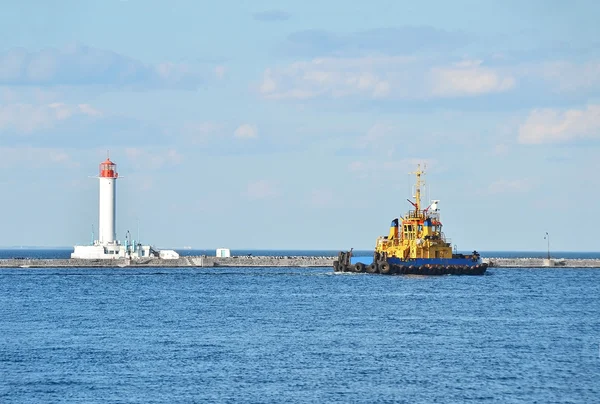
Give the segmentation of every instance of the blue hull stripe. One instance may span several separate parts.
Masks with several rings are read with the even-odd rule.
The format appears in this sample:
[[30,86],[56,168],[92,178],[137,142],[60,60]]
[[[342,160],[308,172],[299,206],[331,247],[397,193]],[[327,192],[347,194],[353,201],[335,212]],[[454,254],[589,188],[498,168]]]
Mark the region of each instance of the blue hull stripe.
[[[472,260],[467,258],[453,258],[449,259],[437,258],[422,258],[407,260],[401,260],[400,258],[388,258],[388,263],[404,266],[420,266],[429,264],[430,265],[455,266],[474,266],[479,264],[482,262]],[[350,264],[355,264],[359,262],[369,266],[373,261],[373,257],[362,257],[351,257]]]

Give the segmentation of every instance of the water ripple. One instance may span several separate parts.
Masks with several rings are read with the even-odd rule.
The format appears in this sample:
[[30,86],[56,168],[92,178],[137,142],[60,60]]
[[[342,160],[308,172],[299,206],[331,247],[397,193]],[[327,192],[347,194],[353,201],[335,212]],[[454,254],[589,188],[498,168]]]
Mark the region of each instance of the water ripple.
[[0,402],[70,402],[93,403],[118,402],[408,402],[412,403],[449,402],[595,402],[600,395],[600,270],[557,269],[541,271],[494,268],[484,277],[414,277],[335,274],[328,268],[270,268],[100,269],[26,269],[0,270]]

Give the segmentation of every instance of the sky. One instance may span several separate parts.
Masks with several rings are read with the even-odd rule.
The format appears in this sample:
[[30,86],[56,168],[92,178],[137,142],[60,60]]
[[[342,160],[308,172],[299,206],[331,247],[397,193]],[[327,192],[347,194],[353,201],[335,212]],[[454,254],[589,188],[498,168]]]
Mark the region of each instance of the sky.
[[98,166],[108,154],[118,166],[117,201],[117,237],[123,241],[128,230],[143,242],[162,248],[303,249],[372,249],[378,236],[387,234],[391,220],[407,213],[416,164],[426,165],[426,199],[438,199],[445,234],[460,251],[546,251],[549,233],[551,251],[598,251],[600,163],[600,1],[391,1],[236,1],[204,2],[183,0],[25,1],[4,3],[0,15],[0,205],[0,246],[69,246],[89,243],[98,218]]

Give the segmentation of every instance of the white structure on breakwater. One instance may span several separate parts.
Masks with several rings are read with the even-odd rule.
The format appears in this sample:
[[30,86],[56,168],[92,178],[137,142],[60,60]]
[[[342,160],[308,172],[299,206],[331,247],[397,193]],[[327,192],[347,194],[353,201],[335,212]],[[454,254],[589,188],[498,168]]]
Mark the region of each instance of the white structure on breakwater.
[[105,259],[128,258],[155,257],[166,259],[175,259],[179,258],[179,254],[172,250],[155,250],[150,246],[145,246],[127,237],[125,245],[122,245],[116,237],[116,182],[118,178],[118,174],[116,168],[116,164],[108,158],[99,165],[99,214],[98,239],[93,241],[92,245],[78,245],[74,246],[74,251],[71,255],[71,258],[82,259]]
[[223,257],[227,258],[232,256],[231,255],[230,249],[226,248],[217,248],[216,251],[216,257]]

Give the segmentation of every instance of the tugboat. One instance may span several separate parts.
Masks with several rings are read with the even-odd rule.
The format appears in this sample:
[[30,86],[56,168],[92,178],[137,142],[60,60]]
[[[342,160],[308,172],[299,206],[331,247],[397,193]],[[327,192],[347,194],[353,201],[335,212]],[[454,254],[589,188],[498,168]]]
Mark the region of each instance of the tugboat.
[[483,263],[479,253],[475,251],[471,254],[463,254],[453,253],[450,239],[446,238],[442,230],[438,205],[440,200],[434,200],[423,210],[421,204],[421,189],[424,183],[421,178],[425,173],[418,164],[416,172],[410,173],[416,175],[414,202],[408,199],[413,207],[404,217],[396,218],[392,221],[388,235],[377,237],[373,258],[367,257],[354,257],[352,250],[339,252],[338,259],[333,262],[334,272],[361,272],[385,274],[442,275],[483,275],[488,267],[488,263]]

